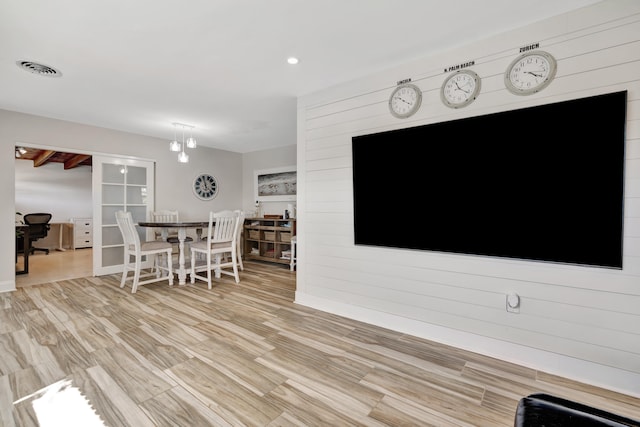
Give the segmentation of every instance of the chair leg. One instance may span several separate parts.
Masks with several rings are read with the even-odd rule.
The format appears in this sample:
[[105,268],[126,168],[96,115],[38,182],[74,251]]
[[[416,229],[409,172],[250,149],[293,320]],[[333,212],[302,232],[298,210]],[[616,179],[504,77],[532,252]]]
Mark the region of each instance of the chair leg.
[[195,284],[195,280],[196,280],[195,276],[196,274],[195,270],[196,258],[196,254],[194,250],[191,250],[191,269],[190,278],[191,284]]
[[155,272],[156,278],[160,278],[162,274],[161,266],[162,267],[163,266],[165,254],[157,254],[156,253],[154,262],[155,266]]
[[[191,253],[191,283],[194,284],[196,280],[196,259],[204,255],[206,262],[206,280],[208,289],[212,289],[212,270],[218,270],[216,267],[212,268],[212,261],[211,253],[207,251],[206,255],[200,252],[196,252],[192,250]],[[216,254],[216,265],[220,265],[220,260],[221,254]],[[204,275],[198,276],[198,278],[204,281],[205,279]]]
[[135,262],[135,269],[133,282],[132,287],[132,293],[136,293],[140,277],[141,262],[140,257],[136,257]]
[[128,274],[128,270],[126,265],[125,264],[124,270],[122,274],[122,277],[121,281],[120,288],[124,288],[126,279]]
[[[207,267],[208,265],[207,272],[207,281],[208,289],[212,289],[212,279],[211,258],[211,254],[209,251],[207,254]],[[219,264],[219,259],[220,255],[218,253],[216,256],[217,263]]]
[[232,259],[233,269],[235,281],[237,283],[239,283],[238,264],[237,259],[237,255],[235,251],[232,254]]
[[237,261],[239,265],[240,269],[240,270],[244,271],[244,269],[240,245],[238,245],[237,250]]
[[128,274],[129,266],[129,262],[130,260],[128,254],[125,254],[123,265],[123,271],[121,281],[120,288],[123,288],[125,286],[125,282]]
[[155,273],[157,278],[158,277],[160,276],[160,271],[159,266],[160,268],[159,259],[160,254],[156,254],[154,257],[154,262],[152,267],[151,268],[151,273]]

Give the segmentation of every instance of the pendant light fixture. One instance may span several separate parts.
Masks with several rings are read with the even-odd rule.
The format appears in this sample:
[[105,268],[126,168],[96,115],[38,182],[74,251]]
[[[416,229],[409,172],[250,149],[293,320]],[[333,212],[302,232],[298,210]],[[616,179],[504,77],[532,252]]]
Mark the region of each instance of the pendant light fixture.
[[[181,163],[189,163],[189,155],[185,151],[185,146],[188,148],[196,148],[197,144],[196,140],[193,138],[192,133],[193,126],[181,123],[173,122],[174,132],[174,139],[170,143],[170,151],[175,152],[179,152],[178,157],[178,161]],[[182,139],[180,143],[177,138],[177,131],[178,127],[182,129]],[[189,128],[190,136],[185,142],[185,128]]]
[[176,123],[173,124],[174,128],[174,137],[173,141],[170,142],[170,151],[175,152],[177,152],[181,151],[181,147],[179,142],[177,140],[177,136],[176,131],[177,133],[176,127]]
[[191,127],[190,130],[190,135],[186,142],[187,147],[192,149],[197,147],[197,143],[195,139],[193,138],[192,133],[192,128],[194,127]]

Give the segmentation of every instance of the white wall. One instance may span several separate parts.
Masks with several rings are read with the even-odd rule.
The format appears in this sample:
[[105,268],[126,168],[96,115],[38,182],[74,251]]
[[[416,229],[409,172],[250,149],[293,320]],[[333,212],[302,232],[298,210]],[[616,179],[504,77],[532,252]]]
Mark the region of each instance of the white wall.
[[[328,311],[619,391],[640,397],[640,1],[612,0],[420,60],[301,98],[298,104],[298,274],[296,302]],[[354,246],[353,223],[351,136],[367,134],[623,90],[628,90],[623,271],[421,251]],[[519,53],[519,47],[537,42],[558,59],[558,70],[555,82],[538,94],[524,97],[510,94],[504,87],[503,77],[506,67]],[[464,109],[452,110],[440,103],[439,89],[446,76],[445,67],[474,60],[472,68],[482,79],[482,92],[476,101]],[[394,200],[384,196],[380,201],[380,223],[399,227],[399,232],[408,233],[421,222],[417,188],[416,200]],[[404,120],[392,118],[386,102],[397,81],[409,78],[423,90],[422,108],[413,117]],[[521,295],[522,303],[519,315],[505,312],[505,295],[512,290]],[[554,132],[539,124],[523,124],[523,128]],[[579,118],[570,118],[567,125],[580,126]]]
[[91,188],[91,166],[81,166],[65,171],[63,163],[49,163],[35,168],[32,160],[15,160],[15,167],[16,182],[15,187],[15,209],[23,214],[38,212],[47,212],[52,214],[52,222],[63,222],[68,221],[72,218],[86,218],[92,216]]

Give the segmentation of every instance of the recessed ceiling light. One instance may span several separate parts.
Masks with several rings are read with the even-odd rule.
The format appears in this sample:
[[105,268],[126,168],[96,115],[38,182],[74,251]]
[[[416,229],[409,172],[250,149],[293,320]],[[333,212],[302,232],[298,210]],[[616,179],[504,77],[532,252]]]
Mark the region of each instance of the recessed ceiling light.
[[298,63],[299,62],[298,58],[294,57],[289,57],[287,60],[288,63],[292,65],[294,65]]
[[16,65],[22,69],[34,74],[50,77],[58,77],[63,76],[61,72],[54,68],[46,65],[30,61],[21,60],[16,62]]

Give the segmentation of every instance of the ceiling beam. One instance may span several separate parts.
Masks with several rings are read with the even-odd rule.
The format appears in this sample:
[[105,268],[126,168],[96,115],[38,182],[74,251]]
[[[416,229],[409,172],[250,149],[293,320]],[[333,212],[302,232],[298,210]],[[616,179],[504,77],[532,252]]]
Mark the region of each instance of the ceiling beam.
[[79,165],[83,162],[91,157],[90,155],[78,154],[64,162],[64,168],[65,170],[74,168]]
[[46,163],[49,158],[55,154],[55,151],[49,150],[44,150],[40,155],[33,160],[34,162],[34,167],[38,167],[41,166]]

